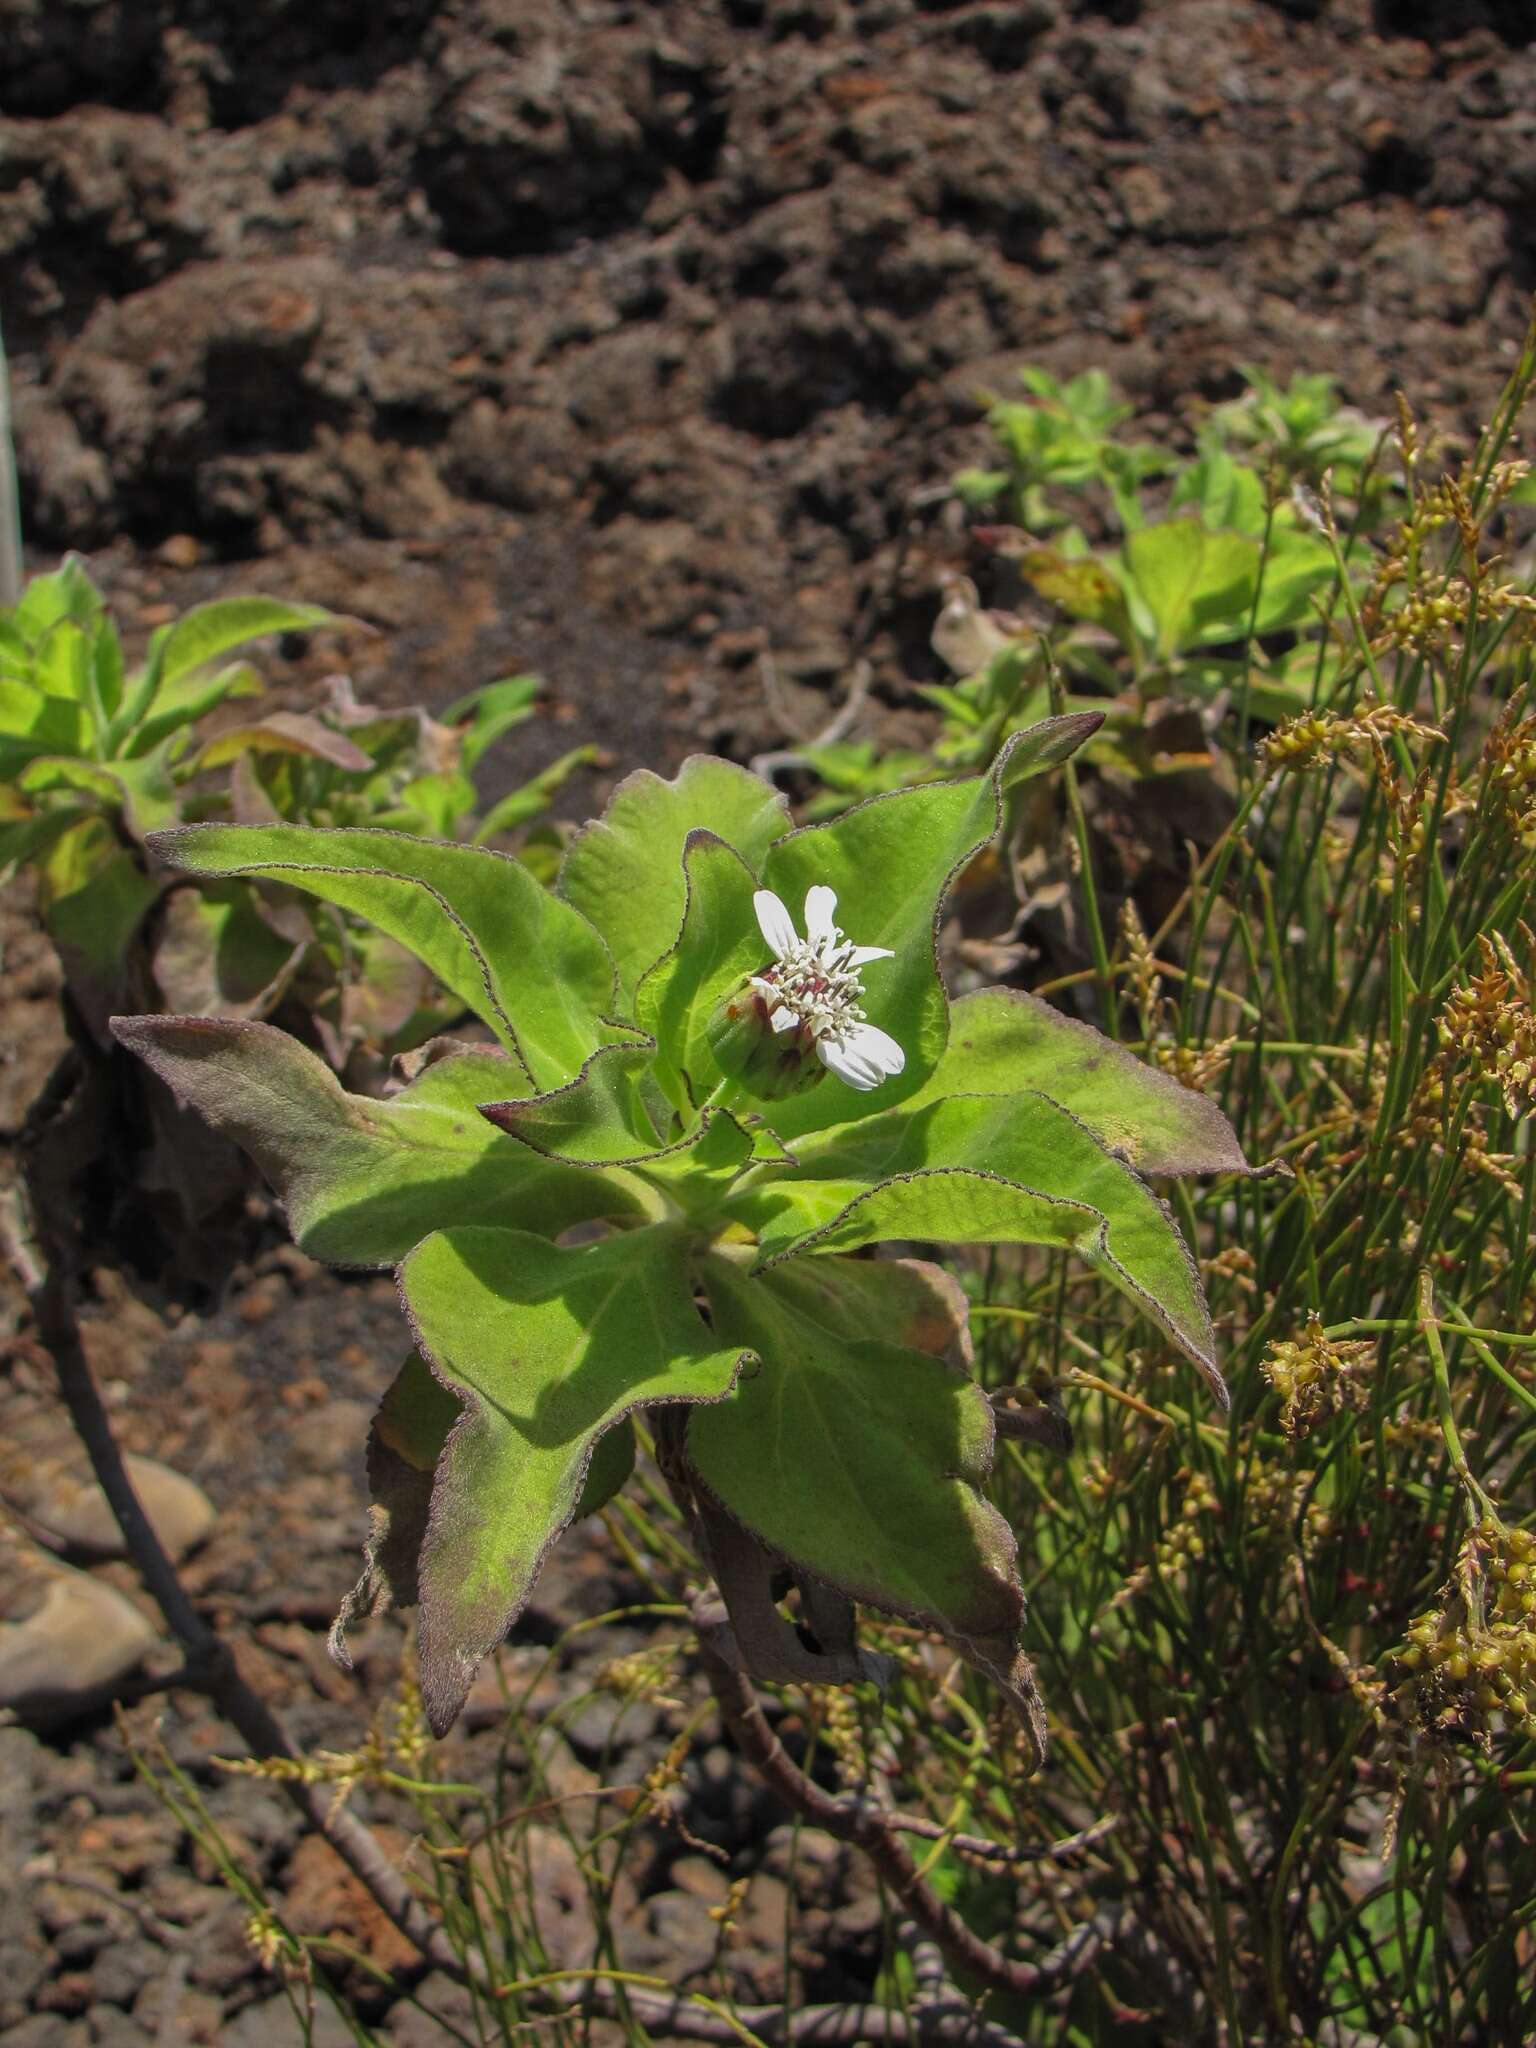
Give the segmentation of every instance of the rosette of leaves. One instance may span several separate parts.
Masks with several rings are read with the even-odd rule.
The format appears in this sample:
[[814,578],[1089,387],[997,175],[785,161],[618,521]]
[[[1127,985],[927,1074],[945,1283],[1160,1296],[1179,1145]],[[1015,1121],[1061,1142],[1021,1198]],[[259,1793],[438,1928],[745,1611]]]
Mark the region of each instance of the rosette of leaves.
[[259,636],[309,630],[335,620],[321,608],[260,596],[235,597],[196,607],[152,634],[144,664],[129,671],[116,626],[80,561],[71,555],[58,572],[32,579],[16,605],[0,612],[0,869],[27,862],[35,871],[41,917],[58,952],[80,1017],[95,1032],[111,1009],[148,993],[134,969],[135,949],[149,912],[166,884],[145,852],[149,835],[186,817],[186,788],[203,764],[193,745],[198,722],[227,700],[259,694],[263,684],[249,662],[224,659]]
[[1361,508],[1365,526],[1378,522],[1392,481],[1376,461],[1387,424],[1341,402],[1334,377],[1325,373],[1295,372],[1284,389],[1257,365],[1239,367],[1247,388],[1241,397],[1214,408],[1210,428],[1216,438],[1254,451],[1257,460],[1274,462],[1286,476],[1316,487],[1326,478],[1336,495],[1357,499],[1369,478],[1373,502]]
[[260,693],[260,677],[236,652],[255,638],[335,622],[321,609],[261,596],[236,597],[196,607],[152,634],[143,665],[129,669],[116,626],[79,560],[70,556],[58,572],[32,579],[15,605],[0,611],[0,876],[25,863],[35,876],[37,909],[64,971],[73,1059],[74,1174],[66,1202],[86,1219],[89,1232],[179,1286],[217,1286],[241,1237],[250,1170],[239,1153],[181,1114],[149,1075],[129,1073],[105,1027],[112,1011],[161,1000],[160,968],[176,984],[180,1006],[267,1001],[281,988],[301,953],[291,933],[273,927],[241,892],[170,891],[171,878],[148,851],[152,833],[199,814],[207,793],[195,744],[199,722],[227,701]]
[[1241,688],[1254,716],[1278,722],[1310,703],[1320,662],[1330,657],[1317,644],[1312,599],[1335,579],[1336,567],[1330,544],[1306,526],[1289,502],[1267,505],[1262,478],[1213,448],[1176,478],[1166,516],[1130,527],[1118,547],[1092,550],[1074,528],[1050,545],[998,528],[990,536],[1035,590],[1079,625],[1056,644],[1065,671],[1116,692],[1131,684],[1138,706],[1160,696],[1206,703]]
[[998,511],[1032,533],[1043,534],[1067,522],[1052,493],[1101,485],[1123,521],[1134,516],[1140,484],[1167,471],[1171,460],[1152,444],[1121,442],[1116,431],[1130,419],[1135,408],[1119,398],[1104,371],[1089,370],[1063,382],[1038,366],[1024,366],[1018,374],[1030,394],[1026,400],[994,399],[986,415],[997,441],[1002,467],[964,470],[953,479],[954,492],[972,509]]
[[[1001,988],[948,1000],[934,936],[948,887],[995,834],[1009,790],[1067,756],[1095,726],[1081,716],[1050,720],[1011,740],[985,774],[875,797],[832,822],[795,829],[779,794],[738,766],[697,756],[670,782],[639,772],[570,846],[552,894],[514,858],[375,830],[203,827],[165,835],[158,851],[198,875],[276,879],[372,921],[416,955],[488,1027],[493,1046],[436,1041],[387,1100],[348,1096],[325,1064],[270,1025],[222,1018],[123,1017],[113,1027],[191,1106],[247,1147],[284,1199],[296,1241],[315,1257],[349,1267],[394,1267],[415,1347],[385,1394],[369,1439],[374,1512],[365,1573],[339,1621],[390,1601],[417,1602],[424,1696],[437,1731],[454,1721],[480,1662],[513,1624],[559,1532],[625,1483],[642,1415],[722,1591],[739,1657],[761,1677],[848,1681],[876,1672],[854,1637],[859,1602],[937,1630],[1003,1686],[1038,1742],[1043,1724],[1019,1641],[1025,1608],[1011,1530],[985,1497],[997,1421],[968,1364],[964,1297],[939,1265],[875,1254],[890,1243],[1041,1245],[1073,1252],[1129,1297],[1223,1397],[1208,1314],[1190,1254],[1145,1176],[1241,1169],[1234,1136],[1217,1109],[1039,1001]],[[715,1063],[716,1019],[760,981],[768,955],[754,910],[761,889],[795,904],[814,888],[836,890],[840,918],[876,961],[864,992],[869,1022],[903,1048],[904,1071],[863,1093],[828,1071],[804,1090],[759,1102]],[[785,1621],[778,1598],[798,1586],[801,1628]]]

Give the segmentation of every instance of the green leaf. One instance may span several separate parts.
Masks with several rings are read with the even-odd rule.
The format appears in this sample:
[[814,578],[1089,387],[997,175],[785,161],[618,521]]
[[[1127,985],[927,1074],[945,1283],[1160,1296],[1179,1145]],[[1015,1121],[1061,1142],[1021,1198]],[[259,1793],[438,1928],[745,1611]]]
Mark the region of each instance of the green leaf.
[[[383,933],[366,929],[346,934],[347,943],[336,970],[340,983],[339,1028],[343,1047],[360,1043],[382,1050],[415,1045],[453,1023],[454,1000],[443,995],[419,961]],[[334,1065],[345,1063],[327,1048]]]
[[423,1695],[432,1727],[441,1735],[456,1717],[478,1666],[520,1613],[549,1547],[578,1509],[597,1439],[643,1402],[718,1401],[729,1392],[744,1358],[706,1326],[693,1304],[681,1236],[665,1226],[624,1234],[578,1249],[562,1249],[523,1232],[468,1226],[442,1231],[422,1244],[401,1267],[401,1288],[417,1337],[438,1378],[466,1404],[441,1457],[418,1575]]
[[844,1261],[814,1260],[752,1279],[723,1257],[711,1256],[702,1272],[717,1334],[758,1354],[727,1401],[688,1416],[687,1453],[701,1480],[726,1508],[792,1563],[861,1601],[967,1635],[997,1635],[1016,1629],[1024,1611],[1012,1532],[979,1491],[991,1467],[995,1431],[990,1404],[967,1373],[933,1356],[867,1333],[900,1317],[871,1319],[865,1287],[843,1294]]
[[951,479],[951,487],[959,499],[971,510],[983,509],[993,504],[1008,487],[1009,475],[1007,471],[970,468],[957,473]]
[[654,1050],[649,1045],[604,1047],[589,1060],[577,1080],[560,1090],[510,1101],[484,1103],[481,1111],[491,1122],[549,1159],[591,1166],[647,1166],[666,1179],[715,1175],[734,1176],[753,1153],[753,1139],[735,1118],[719,1108],[707,1108],[686,1135],[670,1143],[659,1134],[655,1118],[668,1121],[668,1105],[657,1096],[649,1074]]
[[30,644],[39,643],[59,621],[70,618],[85,622],[102,609],[102,600],[78,555],[70,552],[56,572],[31,578],[9,618]]
[[[442,838],[458,838],[460,828],[473,814],[477,794],[469,777],[457,771],[451,773],[435,771],[412,778],[400,792],[401,805],[409,808],[422,818],[426,835]],[[371,821],[380,824],[390,822],[385,815]]]
[[[236,662],[210,676],[194,671],[156,694],[153,715],[143,716],[137,699],[131,695],[106,735],[109,751],[131,758],[149,755],[171,739],[183,744],[191,729],[203,716],[229,698],[246,698],[261,695],[264,687],[258,672],[247,662]],[[136,684],[146,704],[149,700]]]
[[[419,1351],[413,1351],[391,1383],[373,1419],[368,1442],[368,1474],[372,1504],[364,1577],[344,1604],[332,1634],[331,1649],[343,1666],[351,1667],[342,1636],[347,1623],[359,1613],[374,1614],[418,1602],[418,1560],[428,1532],[435,1470],[452,1428],[464,1412],[464,1404],[437,1379]],[[625,1418],[598,1436],[573,1520],[599,1512],[626,1484],[636,1462],[636,1441],[632,1424]]]
[[534,704],[543,685],[539,676],[521,675],[481,687],[453,703],[442,714],[443,723],[464,728],[460,749],[460,762],[464,769],[472,772],[486,751],[497,739],[533,715]]
[[129,948],[162,885],[149,877],[123,846],[106,819],[96,814],[80,820],[60,835],[37,861],[40,913],[73,981],[85,976],[77,995],[89,994],[92,1004],[111,1000],[121,980]]
[[936,1069],[907,1106],[913,1109],[949,1095],[1006,1095],[1037,1089],[1074,1115],[1115,1154],[1145,1174],[1182,1175],[1250,1171],[1230,1124],[1216,1103],[1147,1064],[1092,1027],[1021,991],[999,988],[980,991],[951,1003],[949,1044]]
[[283,996],[309,947],[307,939],[281,936],[260,914],[258,894],[243,884],[186,885],[169,891],[162,908],[151,962],[155,981],[168,1007],[177,1014],[261,1017],[269,1012]]
[[712,832],[695,829],[685,839],[682,858],[685,907],[677,942],[642,978],[636,992],[635,1013],[638,1025],[657,1041],[657,1077],[676,1105],[700,1104],[723,1077],[707,1043],[708,1024],[719,1002],[765,964],[765,948],[753,906],[757,879],[735,851]]
[[415,954],[465,1005],[488,1023],[538,1087],[555,1086],[577,1073],[593,1049],[611,1035],[601,1022],[613,998],[613,968],[600,938],[576,911],[544,890],[518,861],[489,850],[426,840],[374,829],[332,830],[295,826],[198,826],[160,835],[156,847],[165,859],[200,874],[253,874],[299,887],[367,919]]
[[585,827],[573,842],[561,868],[558,889],[605,937],[618,969],[621,1002],[628,1006],[641,977],[675,942],[684,916],[686,888],[681,859],[689,833],[703,826],[731,845],[751,869],[757,869],[771,844],[790,828],[789,808],[781,794],[745,770],[714,756],[693,756],[670,783],[643,769],[619,784],[602,817]]
[[200,674],[213,660],[256,637],[287,631],[307,631],[326,624],[348,623],[322,608],[257,595],[218,600],[194,608],[153,635],[145,665],[134,677],[123,704],[109,729],[109,747],[135,753],[147,752],[179,726],[190,724],[228,694],[250,694],[251,669],[238,663],[210,681]]
[[22,762],[41,752],[68,756],[82,754],[89,740],[84,708],[63,698],[48,695],[28,680],[10,676],[0,678],[0,775],[10,776]]
[[[792,1280],[791,1295],[814,1303],[818,1321],[849,1340],[863,1340],[878,1331],[881,1341],[929,1355],[968,1370],[973,1361],[968,1298],[955,1276],[935,1262],[911,1257],[828,1257],[803,1260],[774,1270]],[[726,1254],[732,1265],[740,1271],[740,1254]]]
[[1124,591],[1112,573],[1097,558],[1073,559],[1057,548],[1038,546],[1030,548],[1019,559],[1020,572],[1039,594],[1071,616],[1109,631],[1124,647],[1134,645],[1134,632],[1128,615]]
[[367,1444],[367,1468],[371,1500],[364,1574],[342,1605],[330,1635],[330,1651],[345,1668],[351,1668],[344,1637],[347,1624],[358,1614],[372,1614],[417,1602],[417,1560],[427,1529],[435,1468],[447,1436],[461,1412],[461,1403],[435,1379],[419,1351],[412,1351],[389,1386],[372,1421]]
[[1001,826],[1003,798],[1011,788],[1067,758],[1103,722],[1098,712],[1057,717],[1011,737],[985,776],[921,786],[870,799],[828,824],[804,827],[774,845],[764,863],[763,884],[782,899],[798,922],[807,890],[818,883],[831,886],[838,896],[837,922],[856,945],[892,948],[894,958],[873,963],[865,970],[864,1003],[870,1022],[896,1038],[907,1056],[904,1074],[883,1085],[872,1100],[832,1077],[802,1096],[773,1105],[772,1124],[783,1139],[882,1109],[919,1089],[943,1051],[947,1034],[947,1003],[938,968],[935,939],[947,890]]
[[638,1193],[618,1181],[542,1160],[499,1132],[479,1114],[479,1103],[505,1096],[518,1070],[496,1053],[459,1052],[429,1065],[405,1090],[383,1101],[347,1094],[326,1064],[281,1030],[252,1021],[185,1017],[114,1018],[116,1038],[143,1057],[177,1095],[248,1152],[285,1203],[293,1238],[310,1256],[340,1265],[374,1267],[394,1264],[437,1227],[474,1220],[557,1234],[576,1221],[642,1212]]
[[40,643],[36,651],[34,675],[37,686],[48,694],[79,705],[86,711],[93,726],[98,722],[93,673],[94,662],[93,649],[94,635],[89,626],[69,618],[57,623]]
[[5,810],[0,813],[0,869],[28,860],[36,860],[57,839],[90,814],[86,810],[71,806],[34,812]]
[[120,808],[123,798],[123,787],[104,767],[86,758],[47,755],[34,758],[15,777],[16,788],[33,797],[56,789],[67,788],[90,794],[111,809]]
[[454,1423],[462,1413],[462,1403],[434,1375],[418,1349],[408,1357],[383,1397],[371,1427],[378,1440],[415,1472],[432,1473]]
[[121,703],[124,677],[122,645],[116,629],[110,618],[103,615],[97,619],[93,636],[91,655],[94,699],[103,720],[110,719]]
[[88,793],[111,812],[122,814],[134,837],[144,843],[150,833],[172,825],[181,815],[176,790],[161,758],[99,763],[77,756],[37,756],[16,776],[17,786],[31,795],[64,788]]
[[[368,1474],[372,1506],[364,1576],[344,1604],[332,1633],[331,1650],[345,1667],[351,1668],[343,1638],[347,1623],[359,1613],[377,1614],[391,1607],[414,1605],[418,1598],[418,1561],[428,1530],[435,1469],[451,1429],[463,1413],[463,1403],[436,1378],[419,1351],[411,1353],[391,1383],[373,1419],[368,1442]],[[597,1440],[573,1520],[597,1513],[623,1487],[635,1466],[636,1444],[632,1424],[625,1418],[604,1432]]]
[[759,1232],[759,1264],[771,1267],[799,1253],[851,1250],[862,1245],[908,1238],[953,1244],[1012,1242],[1070,1248],[1137,1303],[1199,1367],[1223,1402],[1226,1396],[1215,1363],[1214,1338],[1197,1271],[1165,1205],[1083,1125],[1043,1094],[1023,1092],[1010,1095],[956,1096],[864,1120],[800,1151],[799,1163],[765,1186],[729,1200],[728,1212]]
[[1264,482],[1256,470],[1236,463],[1224,449],[1212,444],[1199,459],[1182,470],[1171,487],[1170,507],[1197,506],[1204,524],[1210,529],[1226,529],[1257,535],[1263,532],[1266,516]]
[[1281,508],[1271,529],[1268,548],[1262,565],[1263,577],[1254,612],[1255,634],[1264,635],[1307,620],[1312,616],[1310,597],[1331,583],[1336,573],[1331,547],[1320,535],[1297,528],[1287,508]]
[[608,1429],[597,1439],[581,1494],[572,1519],[580,1519],[598,1512],[622,1489],[634,1470],[637,1452],[633,1424],[626,1418]]
[[142,758],[107,762],[107,770],[120,785],[125,820],[134,837],[142,844],[147,844],[150,834],[173,826],[181,817],[180,799],[162,753]]
[[654,1157],[664,1145],[648,1116],[639,1088],[652,1058],[649,1046],[609,1046],[593,1054],[574,1081],[555,1091],[503,1101],[487,1101],[482,1111],[491,1122],[543,1155],[598,1165]]
[[1188,518],[1162,522],[1129,535],[1124,544],[1125,560],[1137,594],[1151,616],[1158,655],[1166,659],[1216,632],[1239,638],[1245,632],[1260,559],[1259,543],[1247,536],[1228,532],[1210,532],[1200,521]]
[[159,659],[160,686],[164,689],[249,640],[278,633],[310,631],[326,625],[337,626],[348,623],[325,608],[256,595],[220,599],[191,609],[169,627]]

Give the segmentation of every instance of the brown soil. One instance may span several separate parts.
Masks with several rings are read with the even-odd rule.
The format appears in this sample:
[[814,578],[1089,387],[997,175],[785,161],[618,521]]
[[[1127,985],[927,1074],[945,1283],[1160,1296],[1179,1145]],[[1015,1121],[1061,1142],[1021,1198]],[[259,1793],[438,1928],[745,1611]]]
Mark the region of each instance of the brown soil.
[[322,596],[385,630],[352,658],[369,683],[439,701],[518,663],[541,667],[582,733],[631,760],[774,737],[754,656],[766,647],[804,719],[856,650],[872,654],[885,697],[924,668],[936,569],[964,548],[943,512],[910,500],[986,449],[975,393],[1008,386],[1017,361],[1105,366],[1164,427],[1237,390],[1239,363],[1334,371],[1354,402],[1379,410],[1397,385],[1446,423],[1468,425],[1503,378],[1536,274],[1536,18],[1522,0],[862,0],[671,0],[643,7],[617,0],[86,0],[0,0],[0,300],[13,359],[26,525],[36,550],[105,549],[107,572],[142,611],[236,582]]
[[[330,602],[381,630],[344,648],[361,692],[437,703],[520,666],[549,678],[549,713],[509,748],[490,795],[581,738],[660,767],[702,742],[740,754],[816,725],[856,655],[873,661],[872,730],[921,731],[902,686],[925,677],[939,570],[968,559],[962,521],[928,489],[987,450],[975,393],[1008,387],[1017,362],[1110,369],[1161,431],[1187,436],[1202,407],[1239,389],[1238,364],[1333,370],[1351,401],[1380,411],[1397,385],[1451,431],[1470,428],[1506,373],[1536,277],[1536,17],[1524,0],[928,0],[301,0],[0,0],[0,300],[12,365],[26,528],[36,564],[81,547],[139,630],[217,590],[259,587]],[[221,1504],[220,1530],[190,1572],[199,1597],[246,1632],[261,1679],[306,1741],[347,1742],[397,1663],[398,1635],[376,1630],[352,1683],[324,1663],[322,1627],[356,1570],[364,1419],[402,1346],[388,1282],[332,1280],[284,1251],[239,1275],[223,1310],[176,1320],[99,1281],[94,1342],[132,1443],[199,1477]],[[0,1839],[6,1868],[32,1876],[0,1910],[0,2031],[24,2046],[286,2037],[233,1917],[97,1725],[44,1742],[0,1730]],[[345,1901],[272,1794],[207,1768],[223,1738],[191,1700],[167,1709],[169,1738],[263,1871],[318,1931],[346,1922]],[[15,903],[7,920],[0,1123],[14,1128],[55,1044],[52,966]],[[659,1839],[630,1908],[635,1965],[670,1967],[697,1936],[709,1883]],[[839,1866],[812,1901],[811,1994],[853,1995],[871,1972],[869,1898]],[[714,1750],[698,1763],[688,1824],[786,1891],[761,1847],[772,1818]],[[535,1639],[636,1589],[586,1540],[547,1579],[530,1625]],[[273,681],[300,694],[339,653],[295,643],[272,656]],[[21,1341],[0,1384],[0,1417],[48,1397]],[[148,1921],[56,1887],[60,1869],[139,1896]],[[750,1966],[749,1995],[775,1994],[772,1908]],[[624,1770],[632,1778],[664,1749],[669,1719],[653,1713]],[[562,1666],[570,1690],[589,1683],[592,1643]],[[174,1935],[212,1919],[191,1960]]]

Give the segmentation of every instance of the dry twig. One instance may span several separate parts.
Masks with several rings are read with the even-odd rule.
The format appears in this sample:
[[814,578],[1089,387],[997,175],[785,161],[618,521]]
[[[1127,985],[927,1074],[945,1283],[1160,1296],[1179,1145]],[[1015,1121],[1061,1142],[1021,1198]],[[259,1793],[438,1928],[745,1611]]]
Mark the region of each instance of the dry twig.
[[725,1721],[741,1752],[790,1809],[814,1826],[863,1850],[905,1911],[938,1946],[952,1969],[1011,1996],[1036,1997],[1065,1980],[1099,1946],[1100,1934],[1093,1923],[1087,1923],[1047,1957],[1032,1963],[1014,1960],[976,1934],[923,1880],[892,1816],[871,1802],[847,1802],[822,1789],[800,1770],[767,1723],[750,1679],[734,1664],[719,1642],[725,1624],[712,1621],[712,1603],[700,1603],[696,1616],[706,1672]]

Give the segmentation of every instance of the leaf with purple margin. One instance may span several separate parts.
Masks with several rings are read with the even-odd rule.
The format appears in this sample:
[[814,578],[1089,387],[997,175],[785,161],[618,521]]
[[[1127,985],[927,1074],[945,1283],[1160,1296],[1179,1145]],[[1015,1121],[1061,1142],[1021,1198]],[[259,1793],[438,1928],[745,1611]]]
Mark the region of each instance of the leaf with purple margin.
[[[844,1297],[837,1283],[849,1268],[844,1261],[810,1260],[754,1277],[728,1258],[711,1256],[701,1270],[717,1333],[758,1355],[727,1400],[689,1415],[688,1460],[715,1499],[782,1556],[852,1598],[966,1634],[992,1636],[1014,1630],[1024,1614],[1012,1531],[979,1490],[991,1468],[995,1427],[985,1394],[963,1370],[932,1355],[870,1334],[869,1304],[861,1289]],[[907,1318],[897,1313],[884,1326],[900,1330]]]
[[[410,1354],[389,1386],[373,1418],[367,1443],[370,1508],[363,1574],[344,1601],[331,1632],[330,1648],[341,1664],[351,1669],[344,1633],[353,1618],[417,1604],[418,1563],[430,1522],[431,1498],[437,1466],[453,1427],[464,1412],[464,1402],[435,1376],[418,1349]],[[622,1488],[633,1469],[637,1449],[632,1425],[626,1418],[605,1431],[597,1441],[573,1520],[596,1512]]]
[[577,1510],[598,1438],[641,1403],[719,1401],[727,1395],[743,1363],[742,1351],[709,1329],[694,1306],[681,1233],[660,1225],[570,1250],[518,1231],[471,1226],[439,1232],[417,1248],[400,1269],[401,1290],[420,1345],[439,1380],[465,1403],[438,1463],[430,1521],[418,1568],[422,1690],[432,1727],[441,1735],[457,1716],[479,1664],[521,1612],[548,1548]]
[[671,782],[641,769],[617,787],[603,816],[582,829],[566,854],[558,880],[558,891],[602,933],[617,964],[622,1002],[628,1006],[642,977],[676,941],[685,909],[683,850],[690,833],[703,826],[729,844],[754,871],[772,843],[790,829],[786,799],[768,783],[727,761],[703,755],[690,758]]
[[1232,1126],[1216,1103],[1141,1060],[1102,1033],[1022,991],[996,987],[965,996],[951,1004],[949,1043],[937,1067],[907,1106],[915,1108],[950,1095],[1005,1095],[1036,1088],[1086,1124],[1111,1151],[1145,1174],[1249,1173]]
[[252,875],[300,888],[365,918],[416,955],[443,984],[491,1027],[538,1087],[555,1087],[575,1074],[593,1049],[614,1035],[603,1022],[613,997],[613,965],[600,937],[576,911],[547,892],[517,860],[492,851],[375,829],[207,825],[155,835],[155,850],[166,860],[202,875]]
[[675,943],[643,976],[636,993],[635,1014],[639,1026],[656,1038],[658,1079],[678,1105],[702,1102],[723,1077],[707,1041],[710,1022],[718,1003],[767,963],[767,951],[753,906],[757,878],[735,850],[709,830],[689,832],[682,853],[686,905]]
[[546,1158],[595,1167],[642,1166],[670,1179],[701,1173],[734,1175],[752,1153],[754,1141],[730,1113],[707,1107],[686,1134],[669,1140],[660,1135],[657,1123],[671,1120],[668,1105],[649,1088],[654,1047],[613,1045],[592,1055],[575,1081],[547,1094],[481,1105],[484,1117]]
[[494,1129],[479,1112],[482,1101],[505,1097],[519,1075],[511,1060],[492,1052],[462,1052],[433,1062],[399,1093],[384,1100],[347,1094],[326,1064],[282,1030],[253,1021],[189,1017],[114,1018],[114,1035],[148,1062],[175,1093],[250,1154],[284,1202],[295,1241],[311,1256],[336,1264],[368,1267],[394,1264],[434,1230],[456,1222],[489,1222],[555,1234],[578,1220],[644,1213],[640,1194],[621,1179],[545,1161]]
[[1216,1365],[1214,1336],[1196,1269],[1164,1203],[1085,1126],[1045,1095],[1028,1091],[1006,1096],[957,1096],[865,1120],[802,1146],[798,1163],[771,1183],[731,1198],[728,1212],[758,1233],[760,1264],[770,1267],[804,1252],[845,1251],[899,1238],[959,1244],[1008,1242],[1059,1246],[1073,1250],[1150,1314],[1201,1370],[1221,1401],[1227,1397]]

